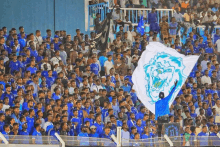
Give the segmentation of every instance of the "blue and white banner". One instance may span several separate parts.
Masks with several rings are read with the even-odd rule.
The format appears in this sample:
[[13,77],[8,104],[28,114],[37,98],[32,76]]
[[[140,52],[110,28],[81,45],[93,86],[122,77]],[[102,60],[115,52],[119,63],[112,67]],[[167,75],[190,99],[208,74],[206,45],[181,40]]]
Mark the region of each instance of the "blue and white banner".
[[137,67],[134,72],[132,76],[132,80],[134,84],[134,88],[136,92],[138,97],[145,106],[147,108],[153,113],[155,114],[155,104],[159,99],[159,93],[163,91],[166,98],[171,91],[174,86],[174,82],[178,80],[176,88],[169,102],[169,106],[170,106],[179,92],[181,88],[197,61],[199,57],[194,55],[189,56],[185,56],[179,53],[175,49],[169,48],[158,42],[151,42],[146,48],[146,49],[142,54]]

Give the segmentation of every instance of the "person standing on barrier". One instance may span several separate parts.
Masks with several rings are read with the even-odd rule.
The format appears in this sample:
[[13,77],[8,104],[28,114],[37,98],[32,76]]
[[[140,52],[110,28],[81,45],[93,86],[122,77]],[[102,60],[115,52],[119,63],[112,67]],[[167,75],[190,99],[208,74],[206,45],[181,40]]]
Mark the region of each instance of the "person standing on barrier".
[[208,30],[209,28],[209,26],[211,26],[209,34],[210,33],[211,35],[214,29],[214,25],[215,26],[213,22],[214,22],[213,16],[212,16],[210,11],[208,11],[207,14],[207,16],[204,16],[203,20],[202,18],[202,24],[206,26],[205,30]]
[[188,31],[191,26],[194,30],[195,28],[195,26],[192,22],[192,16],[191,9],[187,9],[187,13],[184,13],[183,17],[184,19],[184,27],[185,25],[184,33],[183,33],[186,37],[188,32]]
[[158,32],[159,28],[157,21],[157,15],[155,11],[156,10],[153,6],[151,13],[148,14],[148,24],[150,24],[150,31],[157,32]]
[[183,22],[183,17],[179,10],[179,8],[174,9],[176,10],[174,14],[174,16],[176,20],[176,21],[178,24],[176,34],[177,36],[180,30],[182,26],[183,27],[184,27],[184,30],[188,29],[184,26]]
[[112,18],[115,24],[115,31],[117,31],[117,25],[120,24],[124,27],[124,23],[121,19],[121,15],[120,8],[117,8],[116,11],[113,11],[112,16]]
[[162,23],[161,21],[159,25],[160,27],[161,34],[161,38],[164,42],[164,38],[168,38],[169,34],[169,25],[166,21],[166,16],[163,16],[162,19]]

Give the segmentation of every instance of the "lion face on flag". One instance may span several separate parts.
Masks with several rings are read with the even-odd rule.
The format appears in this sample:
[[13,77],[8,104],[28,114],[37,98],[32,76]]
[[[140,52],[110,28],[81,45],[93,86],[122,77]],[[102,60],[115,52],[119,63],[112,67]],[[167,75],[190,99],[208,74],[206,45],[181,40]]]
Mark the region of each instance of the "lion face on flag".
[[[163,53],[159,53],[152,58],[149,63],[144,65],[145,77],[146,82],[147,80],[147,85],[145,85],[146,89],[146,93],[151,99],[150,103],[153,104],[159,100],[159,93],[161,92],[165,92],[165,97],[168,95],[171,90],[173,86],[174,81],[178,80],[177,88],[181,88],[180,86],[182,85],[185,80],[182,80],[186,78],[186,77],[183,73],[185,67],[183,64],[182,58],[172,56],[166,53],[162,52]],[[170,100],[174,99],[174,97]]]

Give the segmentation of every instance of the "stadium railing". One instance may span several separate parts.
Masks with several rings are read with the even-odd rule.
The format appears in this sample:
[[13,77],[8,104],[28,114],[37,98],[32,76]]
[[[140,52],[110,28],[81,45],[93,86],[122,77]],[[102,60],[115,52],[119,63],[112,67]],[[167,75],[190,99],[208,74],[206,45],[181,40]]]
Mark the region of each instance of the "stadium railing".
[[32,146],[36,147],[40,146],[47,145],[47,147],[60,147],[62,146],[59,140],[52,136],[35,136],[19,135],[3,135],[3,137],[1,133],[0,137],[0,141],[1,147],[4,145],[6,147],[14,147],[12,146],[21,147],[27,147]]
[[[121,145],[117,145],[120,146],[145,146],[164,147],[171,146],[183,146],[181,145],[190,146],[220,146],[220,138],[217,136],[189,136],[188,138],[184,136],[177,136],[169,137],[170,143],[164,136],[162,137],[156,137],[145,139],[131,139],[127,140],[122,138]],[[4,134],[5,139],[8,140],[8,145],[1,141],[3,140],[1,136],[0,141],[1,139],[0,146],[3,147],[41,147],[46,145],[48,147],[63,147],[62,145],[55,137],[51,136],[31,136],[15,135],[11,135],[5,136]],[[85,137],[73,136],[60,136],[65,143],[65,147],[80,146],[114,146],[112,147],[117,146],[116,143],[109,139],[101,138]]]
[[71,136],[61,136],[63,135],[60,136],[65,143],[66,147],[71,146],[114,146],[112,147],[117,146],[116,143],[115,144],[112,140],[103,138],[99,138],[87,137]]
[[109,8],[109,4],[108,2],[106,3],[101,3],[92,5],[88,5],[88,30],[91,31],[89,30],[94,30],[94,21],[96,17],[96,15],[98,12],[101,16],[100,21],[103,21],[106,17],[107,12],[108,14]]

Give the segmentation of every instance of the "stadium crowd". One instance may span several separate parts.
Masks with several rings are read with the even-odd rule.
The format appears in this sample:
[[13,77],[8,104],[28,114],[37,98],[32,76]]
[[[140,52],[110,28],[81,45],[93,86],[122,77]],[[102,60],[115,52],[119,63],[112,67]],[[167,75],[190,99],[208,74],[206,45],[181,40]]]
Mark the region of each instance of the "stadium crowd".
[[[105,138],[111,139],[112,134],[116,135],[117,126],[122,126],[122,138],[127,139],[143,139],[152,138],[158,135],[158,127],[154,114],[147,110],[139,100],[132,86],[132,73],[137,65],[138,60],[148,43],[155,41],[159,41],[183,54],[188,55],[195,54],[201,56],[170,108],[169,123],[178,122],[186,144],[188,135],[193,136],[216,136],[220,129],[220,122],[215,122],[215,117],[220,115],[220,70],[219,72],[220,33],[218,29],[213,32],[214,28],[219,22],[219,4],[209,2],[203,0],[185,1],[180,2],[171,0],[167,4],[165,0],[152,0],[152,6],[165,8],[170,7],[176,10],[169,25],[165,16],[158,25],[156,22],[157,18],[154,7],[147,17],[148,23],[151,25],[149,34],[140,35],[132,25],[129,25],[129,29],[125,31],[117,16],[119,12],[116,11],[113,15],[113,21],[120,25],[120,29],[116,34],[116,38],[110,42],[108,48],[101,51],[90,48],[90,44],[94,39],[97,34],[93,32],[89,35],[82,34],[78,28],[75,36],[68,35],[65,30],[57,31],[53,37],[51,29],[46,31],[47,35],[42,37],[40,29],[30,34],[26,34],[23,26],[21,26],[18,31],[14,28],[10,29],[9,35],[6,27],[2,27],[0,31],[0,49],[1,50],[0,61],[0,132],[5,135],[32,135],[34,136],[49,135],[53,136],[56,131],[59,135]],[[181,36],[177,35],[182,26],[184,29],[184,35],[188,36],[185,44],[181,43]],[[197,26],[202,24],[206,26],[204,36],[195,30]],[[202,132],[195,132],[199,128]],[[188,28],[193,28],[190,33]],[[97,21],[97,25],[102,25]],[[159,33],[161,37],[156,36]],[[41,140],[36,143],[42,143]]]

